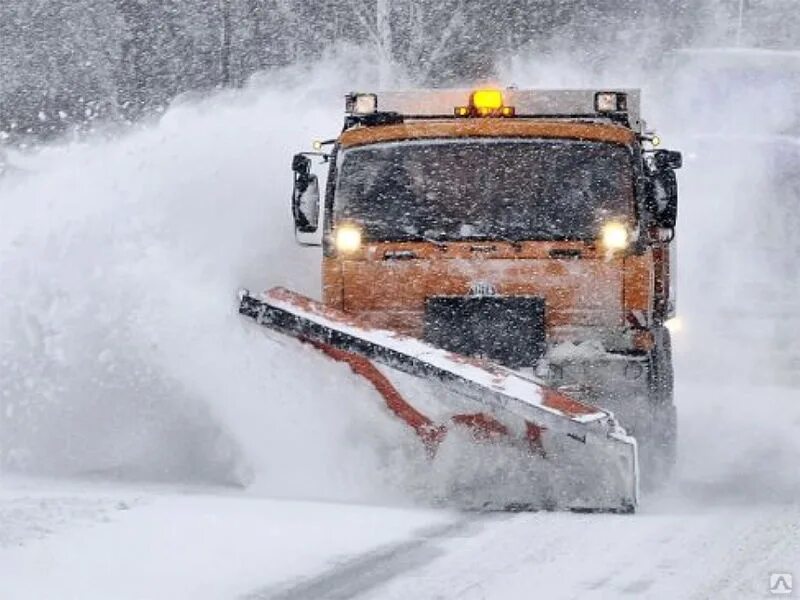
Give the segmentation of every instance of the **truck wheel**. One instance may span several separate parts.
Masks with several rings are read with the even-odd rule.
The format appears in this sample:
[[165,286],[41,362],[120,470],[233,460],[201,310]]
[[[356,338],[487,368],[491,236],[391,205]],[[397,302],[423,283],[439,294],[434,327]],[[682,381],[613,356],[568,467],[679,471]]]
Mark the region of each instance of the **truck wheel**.
[[639,425],[636,436],[639,444],[640,466],[643,488],[652,490],[661,486],[668,480],[673,470],[677,455],[677,417],[674,402],[674,380],[670,332],[663,326],[654,330],[655,346],[649,357],[648,384],[648,401],[643,417],[646,422]]

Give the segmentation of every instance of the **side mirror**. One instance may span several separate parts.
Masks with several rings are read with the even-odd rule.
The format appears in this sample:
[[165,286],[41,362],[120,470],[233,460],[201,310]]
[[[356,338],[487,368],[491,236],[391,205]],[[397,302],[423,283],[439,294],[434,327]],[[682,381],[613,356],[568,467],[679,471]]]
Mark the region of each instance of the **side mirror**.
[[678,195],[677,179],[674,171],[682,166],[682,156],[680,152],[665,150],[659,150],[654,153],[653,162],[653,169],[648,178],[647,189],[647,206],[654,218],[655,223],[658,227],[666,229],[674,229],[677,223]]
[[661,228],[674,229],[677,222],[677,215],[678,201],[676,176],[672,169],[658,170],[648,178],[647,206],[653,217],[656,225]]
[[303,233],[313,233],[317,231],[319,219],[320,196],[318,179],[316,175],[311,172],[311,160],[302,154],[298,154],[293,157],[292,166],[294,174],[294,181],[292,201],[292,209],[296,231]]

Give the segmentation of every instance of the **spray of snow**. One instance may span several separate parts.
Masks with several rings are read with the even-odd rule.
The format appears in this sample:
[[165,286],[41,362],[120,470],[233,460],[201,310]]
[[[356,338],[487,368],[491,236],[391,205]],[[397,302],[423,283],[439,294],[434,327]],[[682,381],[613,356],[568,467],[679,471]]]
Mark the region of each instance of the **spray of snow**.
[[274,339],[242,322],[236,313],[236,289],[243,285],[255,289],[279,284],[318,296],[318,250],[302,250],[294,244],[287,199],[290,195],[289,161],[293,152],[310,147],[311,139],[334,136],[341,118],[342,82],[357,86],[362,80],[344,77],[334,61],[309,72],[288,71],[239,92],[222,93],[208,100],[178,102],[159,122],[121,138],[50,147],[17,159],[25,169],[6,179],[2,188],[0,250],[0,468],[31,473],[65,475],[98,473],[150,479],[197,480],[251,484],[267,493],[344,498],[381,498],[391,486],[393,453],[402,453],[407,432],[380,412],[366,383],[290,341]]

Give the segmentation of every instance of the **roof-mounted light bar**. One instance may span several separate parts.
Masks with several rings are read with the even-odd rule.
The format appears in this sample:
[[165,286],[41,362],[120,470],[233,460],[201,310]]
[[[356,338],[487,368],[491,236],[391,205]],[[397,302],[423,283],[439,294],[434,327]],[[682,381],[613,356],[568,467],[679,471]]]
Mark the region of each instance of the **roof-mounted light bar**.
[[385,91],[377,93],[352,92],[346,96],[346,108],[345,129],[356,126],[375,126],[401,123],[409,120],[457,118],[545,118],[606,119],[643,134],[643,124],[640,118],[640,90],[632,89],[523,90],[515,88],[499,88],[418,90],[408,91]]
[[377,111],[378,102],[377,95],[373,93],[361,93],[353,92],[346,95],[345,113],[353,115],[360,116],[375,114]]

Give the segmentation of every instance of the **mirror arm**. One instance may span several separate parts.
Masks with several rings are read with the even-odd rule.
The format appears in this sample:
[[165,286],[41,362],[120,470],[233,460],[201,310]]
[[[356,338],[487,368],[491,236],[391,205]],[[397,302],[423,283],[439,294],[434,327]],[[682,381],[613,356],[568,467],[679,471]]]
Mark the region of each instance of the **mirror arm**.
[[322,159],[321,163],[327,163],[331,157],[331,153],[319,152],[302,152],[298,153],[304,157],[319,157]]

